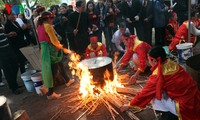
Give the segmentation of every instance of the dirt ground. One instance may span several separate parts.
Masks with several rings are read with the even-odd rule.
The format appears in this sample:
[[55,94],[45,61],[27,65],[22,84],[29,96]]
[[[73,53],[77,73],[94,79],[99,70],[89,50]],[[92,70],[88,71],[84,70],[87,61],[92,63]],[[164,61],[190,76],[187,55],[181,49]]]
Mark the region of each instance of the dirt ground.
[[[3,80],[6,84],[4,87],[0,87],[0,96],[3,95],[7,98],[7,103],[8,103],[12,113],[13,113],[19,110],[25,110],[29,116],[30,120],[56,120],[54,119],[61,120],[76,120],[79,116],[83,114],[84,110],[78,110],[77,112],[73,113],[68,112],[69,108],[68,106],[72,106],[76,104],[77,103],[70,104],[70,105],[63,102],[68,100],[71,98],[66,97],[56,100],[47,100],[46,96],[39,96],[34,92],[27,92],[25,86],[22,89],[24,90],[22,94],[18,95],[14,95],[9,89],[5,79],[4,77]],[[78,120],[112,120],[112,118],[110,114],[104,105],[100,105],[95,112],[91,115],[85,115],[81,118]],[[74,84],[69,87],[67,87],[63,85],[56,87],[56,92],[61,93],[65,96],[66,95],[75,92],[73,91],[78,89],[79,84],[77,80]],[[135,115],[141,120],[156,120],[156,118],[154,113],[152,109],[146,109],[136,114]],[[130,118],[124,113],[120,113],[124,120],[130,120]],[[195,54],[199,54],[199,48],[200,44],[198,44],[196,48],[194,50]],[[23,86],[23,82],[21,79],[19,74],[18,79],[18,83]],[[61,111],[57,118],[52,118],[57,112],[58,114],[60,110]],[[121,120],[120,116],[116,116],[116,120]],[[128,72],[131,71],[129,68]]]
[[[7,98],[7,103],[8,103],[12,113],[13,113],[19,110],[25,110],[27,113],[30,119],[31,120],[75,120],[81,115],[82,115],[85,110],[78,110],[78,111],[74,113],[69,112],[69,107],[67,106],[72,106],[76,104],[77,103],[71,103],[71,104],[64,102],[70,100],[70,98],[68,97],[64,97],[60,99],[56,100],[47,100],[46,96],[39,96],[34,92],[27,92],[25,86],[21,89],[23,89],[23,93],[19,95],[14,95],[9,89],[5,79],[4,77],[3,80],[6,84],[4,87],[0,87],[0,96],[3,95]],[[100,104],[92,115],[84,115],[78,120],[112,120],[112,118],[109,112],[103,104]],[[55,91],[58,93],[62,93],[63,96],[67,96],[68,94],[75,93],[76,90],[78,93],[79,83],[77,80],[72,86],[67,87],[63,85],[56,87]],[[135,114],[141,120],[156,120],[154,113],[152,109],[147,109]],[[118,108],[117,111],[120,113],[124,120],[130,120],[130,119],[125,113],[121,113]],[[19,86],[20,85],[24,85],[19,74],[18,79]],[[120,116],[116,116],[116,120],[120,120],[122,119]],[[131,69],[128,69],[124,71],[131,71]],[[57,116],[56,114],[60,113]],[[56,117],[52,117],[55,116],[56,115]]]

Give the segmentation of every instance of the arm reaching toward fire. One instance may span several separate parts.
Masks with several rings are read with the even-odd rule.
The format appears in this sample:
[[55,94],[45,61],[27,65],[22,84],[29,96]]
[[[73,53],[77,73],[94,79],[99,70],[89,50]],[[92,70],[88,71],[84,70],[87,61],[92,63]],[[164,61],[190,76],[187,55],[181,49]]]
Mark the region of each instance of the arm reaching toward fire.
[[196,36],[199,36],[200,34],[200,30],[199,30],[194,26],[193,22],[190,22],[191,26],[190,29],[190,33]]
[[55,31],[53,27],[51,26],[53,25],[48,24],[44,24],[45,30],[48,35],[50,38],[51,43],[59,50],[62,49],[65,54],[73,53],[72,52],[72,51],[66,48],[64,48],[62,44],[61,45],[55,33]]

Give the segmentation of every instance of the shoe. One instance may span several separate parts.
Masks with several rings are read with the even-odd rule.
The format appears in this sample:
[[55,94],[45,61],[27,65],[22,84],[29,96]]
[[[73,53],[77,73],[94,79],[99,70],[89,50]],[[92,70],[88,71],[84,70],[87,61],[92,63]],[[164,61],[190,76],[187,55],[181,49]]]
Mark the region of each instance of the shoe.
[[67,82],[69,83],[66,83],[66,85],[67,87],[74,83],[75,81],[75,79],[71,79]]
[[15,89],[17,90],[12,90],[13,94],[18,95],[22,93],[23,91],[19,89]]
[[5,83],[1,82],[0,83],[0,87],[5,86]]
[[49,96],[47,96],[48,101],[49,100],[58,99],[61,97],[61,94],[56,94],[54,91],[53,94]]

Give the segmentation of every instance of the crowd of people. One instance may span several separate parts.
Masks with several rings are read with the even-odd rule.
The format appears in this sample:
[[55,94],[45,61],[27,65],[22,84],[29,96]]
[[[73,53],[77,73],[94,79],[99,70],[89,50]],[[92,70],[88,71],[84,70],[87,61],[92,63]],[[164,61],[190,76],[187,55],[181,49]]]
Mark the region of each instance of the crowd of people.
[[[0,67],[3,71],[9,87],[15,95],[21,93],[20,87],[17,83],[18,68],[22,74],[26,71],[25,66],[27,60],[19,49],[32,44],[39,44],[41,49],[41,53],[42,69],[41,69],[44,86],[41,90],[46,95],[48,99],[58,99],[61,95],[54,92],[54,83],[56,79],[62,79],[67,86],[71,85],[75,80],[68,77],[63,67],[63,53],[70,54],[74,52],[80,55],[82,59],[85,59],[102,56],[107,56],[112,57],[117,51],[122,58],[116,72],[118,72],[132,59],[134,66],[135,74],[130,77],[129,84],[134,84],[137,77],[146,70],[147,66],[151,66],[152,74],[142,90],[130,103],[130,105],[122,105],[121,111],[127,110],[131,107],[137,107],[144,108],[153,99],[153,105],[155,110],[162,111],[164,115],[168,114],[166,120],[178,119],[189,120],[196,120],[200,119],[199,113],[200,103],[200,94],[197,85],[188,73],[180,66],[174,62],[166,58],[166,54],[162,46],[168,45],[170,50],[176,50],[176,45],[182,42],[188,42],[188,31],[190,31],[190,41],[195,45],[198,41],[197,37],[200,33],[198,29],[200,25],[199,12],[199,8],[196,4],[191,11],[191,17],[190,26],[186,15],[183,11],[187,11],[188,0],[175,0],[174,5],[169,5],[162,0],[126,0],[122,1],[114,0],[99,0],[96,2],[90,1],[85,4],[83,1],[77,1],[75,8],[65,3],[58,5],[53,5],[48,9],[42,6],[38,6],[32,9],[34,25],[31,26],[29,22],[25,18],[23,14],[16,15],[11,12],[5,11],[3,12],[6,17],[6,21],[1,15],[0,22]],[[152,40],[152,31],[153,27],[155,31],[155,44]],[[4,85],[0,77],[0,87]],[[32,35],[35,29],[37,36]],[[105,45],[102,39],[103,35],[105,38]],[[165,106],[170,104],[171,107]]]

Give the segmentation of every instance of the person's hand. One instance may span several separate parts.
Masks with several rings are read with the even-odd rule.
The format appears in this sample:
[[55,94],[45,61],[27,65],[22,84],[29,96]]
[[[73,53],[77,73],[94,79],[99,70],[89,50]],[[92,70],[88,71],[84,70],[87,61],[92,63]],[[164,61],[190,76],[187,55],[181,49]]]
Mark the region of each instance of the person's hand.
[[135,21],[139,21],[139,16],[138,15],[134,17],[135,19]]
[[149,22],[149,20],[150,19],[146,18],[145,17],[144,22]]
[[32,27],[32,25],[28,23],[27,26],[28,29],[31,29]]
[[68,18],[64,16],[63,15],[62,19],[64,22],[68,21]]
[[8,37],[12,37],[17,36],[17,33],[15,32],[10,32],[9,34],[8,32]]
[[169,9],[171,10],[175,9],[174,8],[173,4],[172,7],[171,5]]
[[136,82],[136,75],[132,75],[129,81],[129,84],[135,84]]
[[75,37],[77,35],[78,31],[78,29],[74,29],[73,33]]
[[120,13],[120,10],[117,8],[115,8],[116,13]]
[[170,8],[166,6],[164,9],[166,11]]
[[122,70],[122,65],[120,65],[117,69],[116,71],[117,73],[120,72],[121,68]]
[[126,18],[126,20],[128,23],[132,23],[133,22],[129,19],[131,18]]
[[120,109],[121,112],[127,111],[130,107],[130,105],[126,104],[125,104],[121,106]]
[[23,30],[27,29],[27,25],[25,23],[23,26],[22,24],[22,28]]
[[109,8],[109,13],[113,14],[113,9],[111,8]]
[[92,24],[92,29],[96,30],[95,29],[98,27],[94,24]]
[[90,57],[92,58],[96,57],[95,53],[94,52],[90,52]]
[[68,49],[64,48],[63,47],[63,52],[66,54],[70,54],[74,52]]

